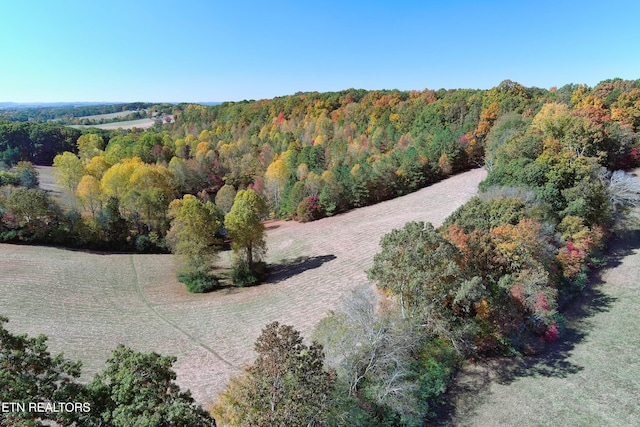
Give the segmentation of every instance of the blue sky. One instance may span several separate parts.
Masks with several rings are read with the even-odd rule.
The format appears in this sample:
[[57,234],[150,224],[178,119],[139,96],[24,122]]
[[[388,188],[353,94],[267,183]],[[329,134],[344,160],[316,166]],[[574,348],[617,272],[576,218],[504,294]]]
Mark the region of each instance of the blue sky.
[[585,83],[592,86],[607,78],[640,79],[640,2],[634,1],[428,1],[268,1],[108,0],[22,0],[3,2],[0,18],[0,102],[108,101],[193,102],[263,99],[305,91],[335,91],[349,88],[384,89],[491,88],[507,78],[525,85],[547,88],[571,83]]

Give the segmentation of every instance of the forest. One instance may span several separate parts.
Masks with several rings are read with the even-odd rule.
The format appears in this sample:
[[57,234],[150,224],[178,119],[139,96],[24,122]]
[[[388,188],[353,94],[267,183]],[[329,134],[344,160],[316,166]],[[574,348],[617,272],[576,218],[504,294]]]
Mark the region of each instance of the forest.
[[[366,91],[353,89],[334,93],[302,93],[273,99],[206,106],[192,104],[173,106],[176,122],[158,131],[81,132],[51,124],[0,124],[0,158],[9,169],[0,173],[0,240],[114,250],[171,251],[183,257],[185,283],[202,281],[214,261],[208,256],[219,250],[228,230],[241,261],[236,272],[238,283],[255,284],[262,240],[261,219],[275,218],[311,221],[406,194],[469,168],[484,167],[489,171],[478,195],[457,210],[438,229],[427,223],[413,222],[384,236],[367,275],[378,293],[354,293],[343,311],[334,312],[319,324],[309,347],[291,325],[268,324],[256,342],[257,360],[229,384],[211,413],[224,425],[421,425],[433,415],[457,365],[470,358],[535,354],[563,336],[562,307],[586,289],[590,272],[603,263],[603,250],[613,230],[623,227],[631,209],[640,205],[640,184],[624,171],[640,165],[640,81],[611,79],[594,86],[572,85],[549,89],[529,88],[508,80],[489,90]],[[65,203],[38,189],[33,164],[54,164],[58,183],[69,196]],[[209,241],[192,240],[196,232],[187,226],[203,219]],[[237,231],[251,229],[248,238]]]

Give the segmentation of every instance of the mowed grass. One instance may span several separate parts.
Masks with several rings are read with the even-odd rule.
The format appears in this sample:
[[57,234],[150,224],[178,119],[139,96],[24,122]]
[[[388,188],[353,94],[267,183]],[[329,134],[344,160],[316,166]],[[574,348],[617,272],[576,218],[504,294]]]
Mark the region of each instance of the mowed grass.
[[124,117],[130,115],[135,112],[137,111],[134,110],[127,110],[125,111],[110,113],[101,114],[86,116],[77,117],[77,119],[81,119],[98,120],[102,119],[109,120],[117,118]]
[[55,177],[55,168],[52,166],[34,166],[39,176],[39,188],[47,191],[52,198],[62,205],[68,208],[77,208],[78,204],[74,196],[66,192],[61,191],[59,186],[57,185]]
[[[207,404],[213,401],[229,379],[254,359],[253,344],[266,324],[275,320],[295,326],[308,338],[316,324],[332,309],[337,309],[352,289],[367,282],[365,271],[370,266],[382,235],[413,220],[429,221],[438,226],[453,211],[476,193],[477,185],[487,174],[477,168],[403,197],[306,224],[277,221],[267,223],[268,262],[276,265],[276,273],[271,282],[252,288],[227,290],[206,294],[188,294],[176,279],[172,255],[101,254],[45,247],[0,245],[0,313],[10,318],[8,326],[11,331],[48,335],[51,350],[55,353],[64,351],[67,357],[83,361],[86,381],[102,368],[112,349],[120,342],[140,351],[153,351],[178,357],[175,367],[180,385],[189,388],[200,403]],[[221,254],[220,265],[229,265],[229,252]]]
[[143,129],[151,127],[155,124],[155,120],[147,118],[131,120],[103,124],[87,125],[73,125],[69,127],[79,128],[77,129],[86,128],[96,128],[108,130],[120,129],[130,129],[134,128]]
[[640,426],[640,315],[640,230],[636,230],[613,242],[609,251],[610,264],[594,282],[585,296],[569,307],[567,312],[568,326],[562,340],[554,345],[549,352],[537,358],[525,359],[498,360],[488,363],[468,365],[458,377],[452,395],[450,418],[443,420],[442,425],[481,426]]

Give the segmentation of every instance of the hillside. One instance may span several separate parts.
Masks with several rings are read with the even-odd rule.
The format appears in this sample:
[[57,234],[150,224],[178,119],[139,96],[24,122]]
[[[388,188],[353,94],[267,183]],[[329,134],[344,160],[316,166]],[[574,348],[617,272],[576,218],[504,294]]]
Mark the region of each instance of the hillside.
[[426,220],[438,225],[454,210],[475,194],[478,183],[487,175],[483,169],[474,169],[406,196],[310,223],[274,222],[268,225],[268,262],[281,264],[273,281],[259,287],[200,295],[188,294],[176,280],[171,255],[102,254],[34,246],[0,245],[0,305],[3,314],[11,319],[7,327],[13,331],[48,335],[52,353],[64,351],[67,358],[83,360],[85,380],[99,370],[112,349],[119,343],[125,343],[140,351],[155,351],[178,356],[176,368],[180,385],[190,389],[201,404],[211,401],[232,375],[253,358],[252,344],[266,323],[277,320],[293,325],[309,336],[314,325],[331,309],[337,308],[345,295],[352,289],[366,281],[364,271],[369,266],[383,234],[412,220]]

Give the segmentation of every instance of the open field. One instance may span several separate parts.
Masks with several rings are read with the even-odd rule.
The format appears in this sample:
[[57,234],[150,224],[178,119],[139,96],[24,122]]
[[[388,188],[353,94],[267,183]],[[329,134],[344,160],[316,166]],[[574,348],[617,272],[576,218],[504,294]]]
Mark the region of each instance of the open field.
[[109,120],[121,117],[125,117],[137,111],[133,110],[127,110],[125,111],[124,111],[112,113],[101,114],[86,116],[77,117],[77,119],[81,119],[98,120],[102,119]]
[[92,127],[101,129],[110,130],[122,128],[123,129],[133,129],[131,128],[145,129],[151,127],[155,124],[155,120],[147,118],[133,120],[123,121],[103,124],[89,125],[75,125],[69,126],[80,129],[83,128],[88,128]]
[[[141,351],[154,351],[177,356],[178,383],[191,390],[198,401],[205,404],[213,400],[229,378],[254,358],[253,343],[266,323],[276,320],[293,325],[309,338],[315,324],[331,309],[339,308],[343,298],[354,288],[366,282],[365,270],[370,266],[380,239],[384,234],[412,220],[432,221],[437,226],[455,209],[475,194],[478,183],[487,175],[483,169],[475,169],[406,196],[307,224],[277,221],[268,223],[268,262],[280,264],[271,282],[257,287],[196,295],[187,293],[176,280],[171,255],[101,254],[42,247],[0,245],[0,313],[10,318],[8,328],[13,331],[48,335],[51,352],[64,351],[68,358],[83,360],[86,380],[99,370],[112,349],[121,342]],[[221,264],[228,263],[228,252],[221,257]]]
[[71,208],[77,207],[77,203],[74,196],[59,190],[61,189],[56,185],[55,174],[55,168],[52,166],[34,166],[39,175],[39,188],[47,191],[53,199],[62,205]]

